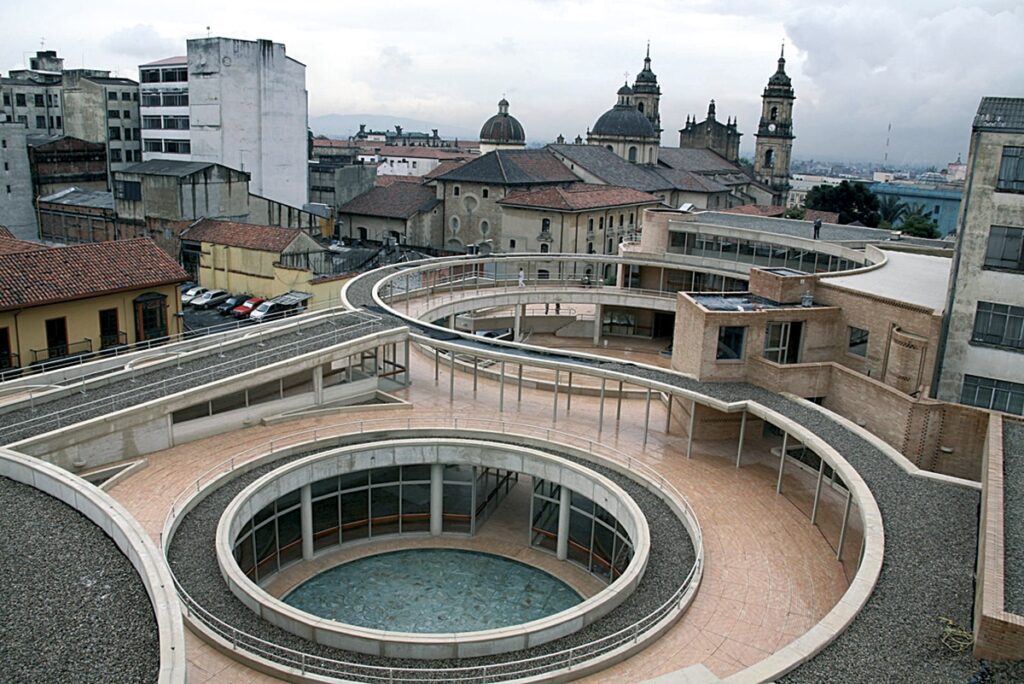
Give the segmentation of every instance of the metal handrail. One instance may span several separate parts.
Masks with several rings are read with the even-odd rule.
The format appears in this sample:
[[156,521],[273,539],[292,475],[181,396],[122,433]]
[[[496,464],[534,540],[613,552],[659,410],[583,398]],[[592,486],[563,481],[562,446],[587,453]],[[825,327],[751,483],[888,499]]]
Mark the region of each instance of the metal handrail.
[[[113,408],[120,399],[139,394],[139,387],[131,390],[110,395],[106,397],[86,402],[81,402],[70,408],[52,412],[5,426],[7,432],[25,428],[34,424],[56,419],[58,428],[71,423],[76,415],[87,413],[97,407],[108,404]],[[238,369],[248,361],[258,361],[259,357],[266,356],[266,352],[259,352],[203,368],[198,370],[178,375],[171,379],[145,385],[145,389],[158,385],[162,386],[162,396],[166,396],[169,389],[186,386],[196,377],[204,377],[226,368]],[[360,311],[353,311],[342,315],[358,320],[312,337],[306,337],[291,343],[277,347],[275,351],[280,352],[329,338],[352,328],[380,320],[379,316]],[[30,391],[30,401],[35,399]],[[134,381],[134,369],[131,381]]]
[[[175,587],[186,609],[186,615],[196,618],[230,643],[234,649],[241,647],[273,661],[297,668],[304,674],[315,670],[333,676],[356,676],[373,681],[460,682],[486,682],[498,675],[505,677],[512,673],[519,677],[561,669],[567,669],[628,643],[637,641],[642,633],[681,605],[703,563],[703,546],[701,528],[688,499],[659,473],[646,464],[621,451],[574,433],[511,421],[471,418],[461,420],[464,429],[470,429],[468,424],[500,427],[501,434],[531,436],[529,432],[541,432],[549,443],[553,434],[571,439],[569,446],[577,448],[580,440],[586,440],[588,453],[608,458],[634,472],[640,471],[660,489],[683,504],[694,525],[693,539],[695,560],[686,577],[670,598],[646,615],[620,630],[587,643],[552,653],[506,662],[450,668],[401,668],[369,665],[312,655],[270,642],[238,629],[210,613],[189,594],[174,577]],[[327,429],[317,427],[293,432],[249,448],[203,472],[172,501],[164,529],[169,529],[170,524],[186,501],[198,495],[210,475],[223,476],[253,459],[244,456],[271,455],[280,448],[300,445],[307,442],[291,439],[312,434],[314,442],[325,437],[367,433],[366,426],[380,424],[393,431],[396,421],[392,418],[353,420]],[[460,429],[460,419],[443,416],[424,416],[416,418],[418,428],[433,427]],[[412,430],[414,419],[406,418],[406,430]],[[509,427],[526,428],[526,432],[509,432]],[[594,453],[595,444],[608,454]],[[162,540],[166,552],[170,538]]]

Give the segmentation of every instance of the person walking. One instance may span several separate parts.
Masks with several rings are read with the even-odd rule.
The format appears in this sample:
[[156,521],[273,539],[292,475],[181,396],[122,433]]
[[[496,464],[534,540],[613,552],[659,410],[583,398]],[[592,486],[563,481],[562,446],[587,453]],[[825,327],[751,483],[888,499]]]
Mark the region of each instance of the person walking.
[[518,287],[525,287],[525,273],[523,268],[520,268],[518,274]]
[[813,239],[818,240],[820,237],[820,233],[822,225],[822,221],[820,218],[816,218],[813,224]]

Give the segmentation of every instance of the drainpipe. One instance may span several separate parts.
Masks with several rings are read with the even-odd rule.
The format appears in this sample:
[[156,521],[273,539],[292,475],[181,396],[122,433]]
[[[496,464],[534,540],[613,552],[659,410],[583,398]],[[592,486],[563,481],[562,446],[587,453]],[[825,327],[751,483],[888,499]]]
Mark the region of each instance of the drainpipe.
[[975,151],[971,161],[971,167],[968,172],[968,181],[965,192],[952,263],[950,280],[945,307],[943,314],[939,344],[937,350],[932,382],[929,394],[933,398],[937,398],[944,362],[944,358],[948,340],[950,322],[957,289],[958,272],[961,256],[961,248],[963,244],[974,178],[974,173],[977,162],[978,152],[979,132],[973,129],[970,147]]

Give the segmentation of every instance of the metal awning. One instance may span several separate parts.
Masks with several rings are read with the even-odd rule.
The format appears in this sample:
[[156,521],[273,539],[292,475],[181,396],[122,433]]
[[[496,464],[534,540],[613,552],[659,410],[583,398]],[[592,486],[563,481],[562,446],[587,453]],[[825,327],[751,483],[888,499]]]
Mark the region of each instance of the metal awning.
[[289,306],[300,304],[310,299],[313,295],[309,293],[291,291],[273,299],[274,302],[284,305]]

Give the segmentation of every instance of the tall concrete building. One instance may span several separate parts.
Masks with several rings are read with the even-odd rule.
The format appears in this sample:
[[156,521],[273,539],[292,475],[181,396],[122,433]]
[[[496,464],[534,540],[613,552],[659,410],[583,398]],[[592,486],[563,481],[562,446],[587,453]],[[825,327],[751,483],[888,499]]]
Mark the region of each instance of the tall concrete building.
[[251,174],[250,192],[299,208],[308,201],[308,143],[307,130],[308,108],[304,65],[285,54],[285,45],[267,40],[249,41],[217,37],[187,41],[189,119],[192,160],[216,162]]
[[1024,98],[984,97],[973,122],[964,197],[961,205],[955,257],[951,274],[942,344],[943,357],[938,374],[938,398],[1024,416],[1024,237]]
[[28,151],[27,140],[28,129],[25,124],[8,121],[3,113],[0,113],[0,226],[5,227],[19,239],[35,239],[39,236],[33,202],[33,188]]
[[191,146],[187,56],[176,56],[139,66],[140,98],[140,113],[142,124],[143,159],[147,161],[165,159],[187,161],[191,160]]

